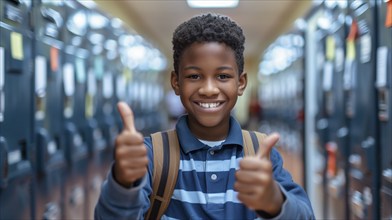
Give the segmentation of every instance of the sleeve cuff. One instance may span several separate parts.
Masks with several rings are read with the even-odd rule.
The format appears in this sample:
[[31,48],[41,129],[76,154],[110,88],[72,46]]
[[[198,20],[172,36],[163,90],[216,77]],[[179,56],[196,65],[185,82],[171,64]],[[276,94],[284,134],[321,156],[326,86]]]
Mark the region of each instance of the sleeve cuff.
[[286,213],[287,208],[288,204],[287,206],[289,200],[287,191],[277,182],[285,198],[285,200],[282,205],[282,207],[280,213],[276,216],[274,217],[267,213],[263,211],[256,211],[257,214],[263,218],[261,219],[267,219],[271,220],[280,219],[284,219],[288,217],[283,213]]
[[117,205],[122,206],[124,206],[124,204],[130,204],[134,205],[137,203],[139,203],[138,199],[142,188],[146,185],[147,180],[146,176],[145,176],[134,185],[133,187],[129,188],[125,188],[115,181],[113,176],[112,169],[110,169],[106,180],[103,185],[102,192],[103,196]]
[[314,216],[312,216],[312,211],[307,208],[308,207],[305,203],[300,200],[296,198],[296,196],[288,192],[278,183],[281,190],[286,199],[282,205],[281,211],[280,212],[277,216],[270,218],[269,217],[264,215],[259,215],[265,219],[269,219],[273,220],[278,219],[314,219]]

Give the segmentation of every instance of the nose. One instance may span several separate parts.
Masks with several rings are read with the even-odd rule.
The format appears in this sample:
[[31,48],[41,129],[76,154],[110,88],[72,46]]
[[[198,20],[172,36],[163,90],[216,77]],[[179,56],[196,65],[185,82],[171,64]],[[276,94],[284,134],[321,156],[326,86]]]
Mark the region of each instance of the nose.
[[209,96],[213,96],[219,94],[219,89],[216,83],[213,79],[206,79],[201,87],[200,86],[199,93],[200,95]]

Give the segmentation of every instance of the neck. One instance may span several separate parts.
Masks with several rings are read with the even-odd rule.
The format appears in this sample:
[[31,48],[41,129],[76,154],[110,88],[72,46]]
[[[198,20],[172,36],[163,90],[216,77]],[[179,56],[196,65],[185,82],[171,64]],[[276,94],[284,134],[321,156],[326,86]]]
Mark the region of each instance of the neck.
[[199,139],[205,140],[208,141],[215,141],[224,140],[228,136],[230,124],[230,119],[226,120],[222,123],[212,127],[208,127],[204,126],[199,123],[193,118],[188,116],[188,125],[191,132]]

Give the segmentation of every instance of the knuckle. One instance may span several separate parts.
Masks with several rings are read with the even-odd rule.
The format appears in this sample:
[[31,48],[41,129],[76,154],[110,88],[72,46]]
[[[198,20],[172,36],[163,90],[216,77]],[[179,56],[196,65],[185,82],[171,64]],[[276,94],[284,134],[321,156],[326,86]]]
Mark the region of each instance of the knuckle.
[[115,159],[119,160],[123,158],[126,153],[125,149],[123,145],[119,145],[121,146],[117,146],[115,149]]
[[241,171],[239,170],[235,172],[235,177],[238,181],[239,180],[241,175]]
[[122,144],[126,143],[126,139],[127,140],[129,135],[128,132],[122,131],[124,132],[122,132],[116,137],[115,144],[117,146],[124,145]]
[[148,159],[147,157],[143,157],[142,162],[144,166],[148,165],[149,160]]
[[144,156],[148,155],[147,154],[147,149],[143,143],[141,146],[140,144],[140,153]]
[[237,191],[240,191],[239,187],[239,183],[237,182],[235,182],[233,187],[235,187],[233,188]]
[[133,138],[135,142],[139,143],[143,143],[144,139],[143,135],[139,132],[135,132],[133,135]]
[[120,149],[116,147],[114,151],[114,157],[116,161],[120,160],[121,157],[121,153]]
[[119,146],[120,144],[121,146],[121,139],[120,141],[121,135],[120,133],[116,138],[115,141],[115,147]]
[[239,161],[239,168],[242,169],[243,169],[245,162],[246,164],[246,159],[242,159],[244,160]]
[[117,163],[119,169],[121,170],[125,170],[126,165],[125,167],[125,161],[120,159],[119,160],[115,162]]
[[254,189],[254,193],[257,195],[261,195],[262,194],[262,190],[261,187],[257,187]]

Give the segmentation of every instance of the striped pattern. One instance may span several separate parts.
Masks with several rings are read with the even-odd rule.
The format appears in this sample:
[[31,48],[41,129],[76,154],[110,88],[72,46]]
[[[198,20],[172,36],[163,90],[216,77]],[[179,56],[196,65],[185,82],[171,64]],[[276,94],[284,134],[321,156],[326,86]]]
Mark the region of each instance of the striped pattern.
[[[176,186],[172,196],[172,200],[165,214],[165,218],[184,219],[194,219],[196,215],[206,219],[236,219],[240,218],[251,219],[255,219],[256,215],[241,204],[237,197],[237,192],[233,190],[235,179],[235,172],[238,168],[238,163],[243,157],[242,146],[234,145],[222,145],[224,146],[207,147],[185,154],[180,155],[180,163],[178,177]],[[187,212],[182,212],[178,210],[187,210]],[[216,212],[212,211],[216,208]],[[214,153],[209,153],[214,150]]]
[[[230,128],[228,136],[222,145],[211,148],[203,144],[194,137],[188,128],[186,116],[179,118],[176,128],[178,134],[180,146],[180,163],[177,167],[181,167],[178,171],[178,177],[170,203],[161,219],[257,219],[256,212],[248,209],[238,201],[236,193],[233,189],[235,172],[239,161],[243,156],[243,143],[240,126],[234,118],[230,118]],[[108,174],[108,179],[103,185],[101,195],[95,211],[95,219],[142,219],[146,213],[150,205],[149,197],[152,191],[152,178],[154,169],[153,154],[161,154],[163,149],[152,151],[151,138],[145,138],[145,144],[148,149],[149,164],[148,175],[132,189],[125,189],[114,180],[112,173]],[[282,211],[275,219],[315,219],[313,213],[311,205],[304,190],[292,181],[291,175],[283,168],[282,159],[277,150],[273,149],[270,156],[272,162],[274,179],[279,183],[286,199],[282,207]],[[259,216],[269,217],[265,212],[257,211]]]
[[234,191],[235,173],[238,168],[239,161],[243,158],[243,154],[241,127],[232,117],[231,122],[231,129],[228,136],[222,145],[211,147],[204,144],[195,138],[189,130],[186,121],[186,117],[182,117],[177,124],[176,130],[177,130],[181,148],[179,169],[177,180],[170,203],[162,219],[257,219],[256,213],[246,208],[237,198],[237,192]]
[[236,169],[241,158],[236,158],[234,156],[227,160],[222,160],[202,161],[195,161],[194,159],[186,160],[181,160],[180,162],[180,166],[179,168],[180,172],[187,172],[191,171],[200,172],[222,172],[229,171],[229,169]]

